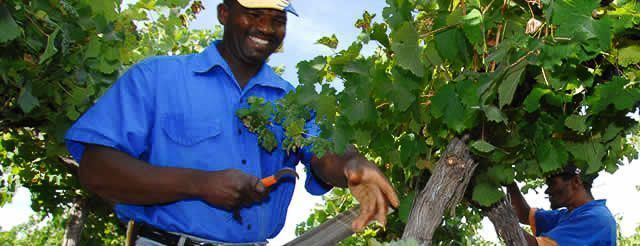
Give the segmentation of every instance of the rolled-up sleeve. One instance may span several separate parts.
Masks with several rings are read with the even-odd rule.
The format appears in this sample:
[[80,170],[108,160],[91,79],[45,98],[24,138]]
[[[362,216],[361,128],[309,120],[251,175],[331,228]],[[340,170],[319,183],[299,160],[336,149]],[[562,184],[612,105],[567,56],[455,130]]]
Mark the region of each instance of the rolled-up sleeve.
[[534,221],[536,236],[540,236],[544,233],[549,231],[558,225],[558,221],[562,212],[555,210],[549,210],[537,209],[534,213],[535,223]]
[[114,148],[137,158],[147,147],[147,140],[152,114],[151,104],[153,95],[148,78],[148,71],[141,63],[129,69],[122,77],[118,79],[108,91],[74,123],[65,136],[65,142],[70,153],[78,163],[82,157],[86,144],[94,144]]

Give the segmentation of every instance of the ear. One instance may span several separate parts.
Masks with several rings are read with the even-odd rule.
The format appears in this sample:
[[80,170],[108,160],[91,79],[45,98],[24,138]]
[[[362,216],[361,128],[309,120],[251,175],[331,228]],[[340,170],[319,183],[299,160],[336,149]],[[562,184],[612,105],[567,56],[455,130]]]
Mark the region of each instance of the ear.
[[222,3],[217,6],[217,17],[220,24],[224,26],[225,25],[226,25],[229,14],[229,10],[227,5],[223,3]]
[[581,179],[580,175],[575,175],[573,178],[572,176],[571,183],[574,188],[579,188],[584,187],[582,183],[582,179]]

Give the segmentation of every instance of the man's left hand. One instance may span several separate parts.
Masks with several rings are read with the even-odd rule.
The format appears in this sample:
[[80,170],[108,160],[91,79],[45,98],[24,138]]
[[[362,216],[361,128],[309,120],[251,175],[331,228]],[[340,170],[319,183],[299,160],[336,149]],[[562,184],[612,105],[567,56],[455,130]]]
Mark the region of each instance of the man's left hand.
[[386,222],[387,211],[389,206],[398,207],[399,203],[396,193],[388,180],[382,172],[372,163],[361,156],[350,160],[344,168],[344,174],[347,179],[348,187],[353,195],[360,204],[360,214],[354,221],[352,225],[353,230],[357,232],[362,231],[367,224],[373,219],[375,219],[384,226]]

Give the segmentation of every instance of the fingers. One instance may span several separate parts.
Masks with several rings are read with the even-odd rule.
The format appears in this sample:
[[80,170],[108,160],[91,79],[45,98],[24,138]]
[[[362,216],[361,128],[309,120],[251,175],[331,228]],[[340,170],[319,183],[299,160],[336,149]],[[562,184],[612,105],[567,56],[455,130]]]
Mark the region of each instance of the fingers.
[[380,190],[376,190],[375,195],[377,212],[375,217],[378,222],[384,227],[386,224],[387,208],[388,210],[387,203],[385,197]]
[[386,178],[383,178],[384,182],[382,182],[379,186],[387,201],[389,201],[390,205],[394,207],[395,208],[399,207],[400,202],[395,191],[389,182]]
[[[352,175],[352,178],[348,177],[350,181],[351,180],[356,180],[358,184],[363,182],[366,183],[372,183],[380,189],[386,200],[392,206],[396,208],[399,206],[399,200],[395,191],[386,177],[375,166],[371,166],[371,168],[361,168],[357,171],[355,171],[356,175]],[[352,170],[351,174],[355,173]]]
[[376,211],[376,201],[367,195],[366,195],[361,198],[360,205],[360,213],[358,217],[354,221],[352,224],[352,228],[355,232],[359,232],[363,230],[363,229],[374,216]]
[[265,186],[259,181],[261,180],[257,178],[252,176],[250,181],[249,181],[245,187],[244,191],[247,196],[248,199],[246,199],[248,204],[245,204],[245,206],[249,205],[253,203],[258,202],[264,199],[264,198],[267,194],[267,190]]
[[346,176],[353,194],[360,203],[360,214],[352,224],[354,231],[359,232],[374,218],[384,226],[387,221],[388,206],[399,207],[399,200],[395,191],[386,177],[373,165],[361,165],[358,167],[345,170],[345,176]]

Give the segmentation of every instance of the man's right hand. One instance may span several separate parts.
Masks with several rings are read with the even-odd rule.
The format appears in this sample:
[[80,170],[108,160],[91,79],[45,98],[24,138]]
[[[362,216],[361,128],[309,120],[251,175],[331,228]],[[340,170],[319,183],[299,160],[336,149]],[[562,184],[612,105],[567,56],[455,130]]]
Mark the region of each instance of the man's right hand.
[[202,175],[198,175],[197,182],[198,187],[196,196],[213,205],[221,207],[230,210],[248,206],[261,201],[268,195],[268,191],[257,177],[249,175],[237,169],[227,169],[225,170],[202,173]]
[[108,200],[119,203],[142,205],[147,205],[169,203],[186,199],[201,199],[214,206],[231,210],[248,206],[264,199],[268,194],[267,190],[257,177],[249,175],[239,170],[231,169],[216,171],[206,171],[184,168],[155,166],[134,158],[123,152],[112,148],[96,145],[87,145],[79,167],[79,176],[81,184],[88,189]]

